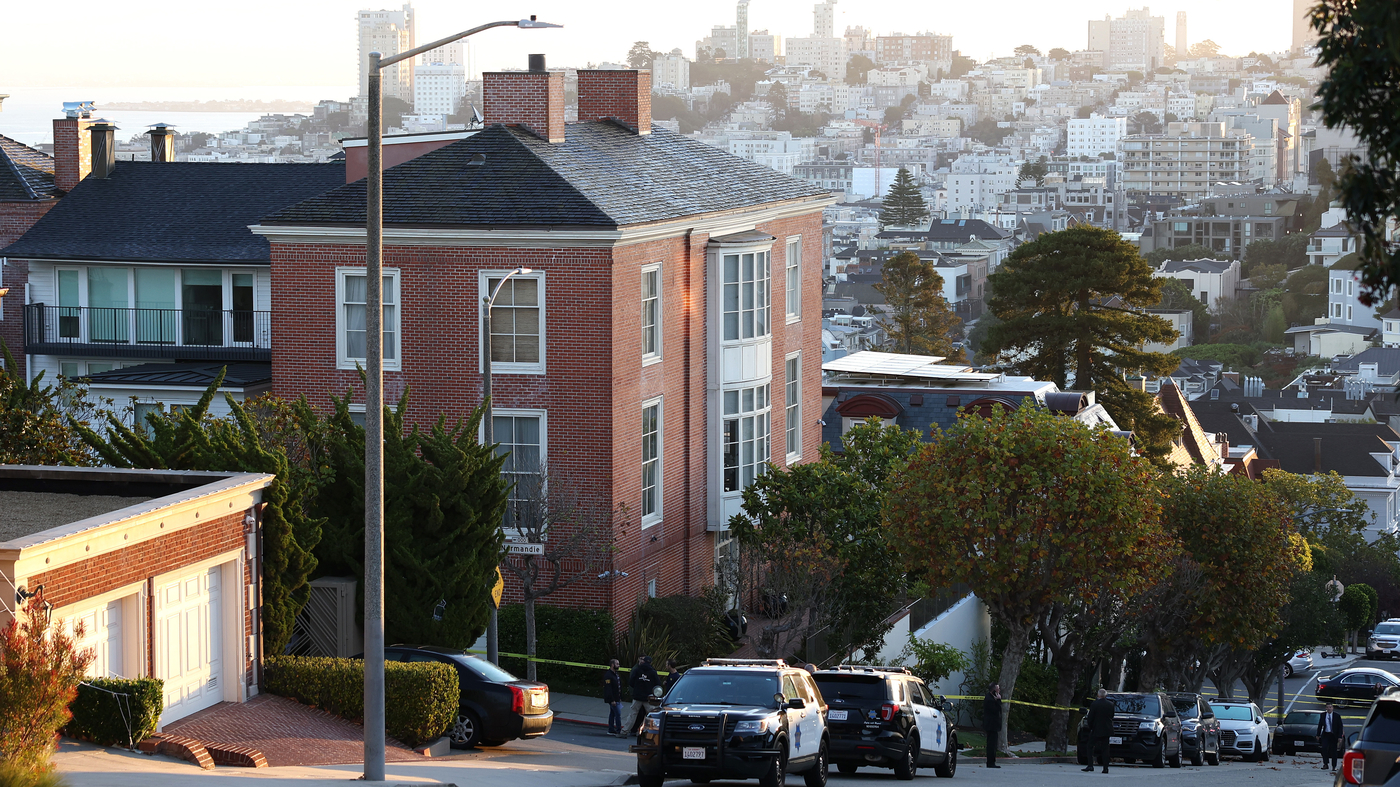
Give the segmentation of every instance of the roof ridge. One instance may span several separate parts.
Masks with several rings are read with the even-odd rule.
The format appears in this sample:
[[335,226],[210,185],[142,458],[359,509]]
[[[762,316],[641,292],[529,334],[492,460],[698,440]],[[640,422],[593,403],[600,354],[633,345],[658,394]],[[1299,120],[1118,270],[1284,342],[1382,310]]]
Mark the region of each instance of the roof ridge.
[[[623,225],[623,221],[609,212],[593,198],[580,189],[568,178],[563,176],[556,167],[539,155],[533,147],[526,143],[526,135],[530,139],[540,141],[547,145],[558,144],[548,142],[517,126],[501,126],[508,138],[512,140],[518,147],[525,151],[544,167],[554,174],[571,192],[591,205],[601,214],[605,216],[619,226]],[[579,125],[584,121],[578,121],[567,125]],[[549,150],[553,148],[543,148]]]

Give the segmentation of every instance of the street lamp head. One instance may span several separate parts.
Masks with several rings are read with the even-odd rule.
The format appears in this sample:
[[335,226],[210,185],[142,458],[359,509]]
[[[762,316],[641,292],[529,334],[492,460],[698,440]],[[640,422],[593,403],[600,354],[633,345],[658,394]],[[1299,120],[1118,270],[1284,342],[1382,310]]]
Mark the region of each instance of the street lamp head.
[[532,15],[527,19],[522,19],[517,24],[518,28],[529,29],[556,28],[562,28],[562,25],[537,21],[536,15]]
[[532,269],[527,267],[519,267],[513,272],[520,275],[527,275],[532,273]]

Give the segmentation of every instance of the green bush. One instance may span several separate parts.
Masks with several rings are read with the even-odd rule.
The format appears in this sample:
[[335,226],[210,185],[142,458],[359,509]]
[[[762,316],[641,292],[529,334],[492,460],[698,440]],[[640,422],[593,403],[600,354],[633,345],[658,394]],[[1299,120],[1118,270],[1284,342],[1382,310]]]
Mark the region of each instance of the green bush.
[[[541,658],[597,665],[597,668],[575,667],[537,662],[537,678],[555,690],[601,697],[602,674],[612,653],[613,619],[609,612],[550,606],[537,602],[535,606],[536,630],[536,657]],[[498,640],[500,652],[522,654],[526,651],[524,605],[515,604],[501,607],[498,617]],[[527,675],[526,661],[521,658],[501,656],[501,666],[517,675]]]
[[58,771],[36,772],[11,761],[0,760],[0,787],[67,787],[68,783]]
[[642,623],[662,627],[669,632],[669,644],[675,651],[677,660],[683,667],[697,665],[707,658],[727,656],[734,650],[724,619],[724,606],[722,593],[707,593],[700,597],[675,595],[648,599],[638,610]]
[[[419,662],[409,663],[387,662],[385,666],[386,733],[412,747],[440,737],[457,715],[460,697],[459,679],[453,666],[437,662]],[[364,685],[362,661],[354,659],[270,656],[265,659],[264,686],[270,693],[288,697],[358,723],[362,722]]]
[[66,726],[65,733],[69,737],[86,740],[105,746],[117,745],[131,747],[155,732],[163,709],[163,681],[155,678],[121,679],[94,678],[79,686],[76,698],[68,707],[73,716]]

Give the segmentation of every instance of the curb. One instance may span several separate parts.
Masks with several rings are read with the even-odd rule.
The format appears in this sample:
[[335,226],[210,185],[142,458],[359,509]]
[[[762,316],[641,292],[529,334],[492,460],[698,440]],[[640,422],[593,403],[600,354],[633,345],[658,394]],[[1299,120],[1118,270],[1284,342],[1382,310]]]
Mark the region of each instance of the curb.
[[561,716],[556,713],[555,717],[555,721],[563,722],[594,727],[606,728],[608,726],[606,722],[602,722]]

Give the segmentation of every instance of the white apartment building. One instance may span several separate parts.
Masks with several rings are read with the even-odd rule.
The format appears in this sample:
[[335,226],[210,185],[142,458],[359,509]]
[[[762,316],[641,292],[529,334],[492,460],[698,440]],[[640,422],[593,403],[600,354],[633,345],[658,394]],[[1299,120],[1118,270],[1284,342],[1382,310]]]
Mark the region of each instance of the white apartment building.
[[1238,260],[1203,260],[1165,261],[1152,273],[1155,278],[1173,278],[1183,281],[1197,298],[1213,309],[1221,299],[1234,300],[1239,285],[1240,277],[1240,264]]
[[789,104],[796,100],[796,107],[799,111],[809,114],[819,111],[838,113],[854,108],[853,99],[853,87],[842,82],[824,81],[825,82],[807,81],[795,90],[789,87]]
[[[362,10],[358,12],[358,52],[359,96],[368,96],[368,56],[371,51],[379,51],[385,58],[416,47],[415,31],[415,16],[411,4],[405,3],[400,10]],[[406,102],[412,102],[414,98],[413,77],[413,63],[402,62],[382,69],[381,74],[382,91],[385,97],[396,97]]]
[[[1330,266],[1328,276],[1328,312],[1329,324],[1339,324],[1381,330],[1385,322],[1375,308],[1361,303],[1361,279],[1359,269],[1360,258],[1354,254],[1347,254]],[[1390,307],[1388,303],[1381,307],[1389,311]],[[1354,252],[1355,246],[1354,241],[1351,245]]]
[[1127,119],[1123,117],[1107,117],[1094,113],[1088,118],[1076,118],[1068,120],[1066,153],[1071,157],[1086,156],[1096,158],[1104,154],[1118,154],[1121,141],[1127,134]]
[[731,131],[726,133],[724,149],[731,154],[771,168],[789,176],[793,175],[795,167],[810,157],[813,147],[813,138],[793,138],[789,131]]
[[1281,168],[1278,156],[1280,145],[1277,122],[1274,118],[1262,118],[1253,114],[1247,115],[1232,115],[1226,119],[1229,128],[1242,130],[1249,134],[1252,140],[1250,149],[1248,179],[1259,181],[1263,186],[1272,187],[1278,183]]
[[[1310,264],[1320,265],[1330,269],[1342,258],[1358,250],[1358,241],[1353,232],[1343,220],[1337,220],[1332,226],[1321,229],[1311,234],[1307,251]],[[1333,218],[1342,211],[1334,209],[1323,215],[1323,223],[1327,223],[1328,219]]]
[[991,209],[1000,202],[1000,196],[1015,188],[1015,178],[1020,164],[1007,156],[965,154],[952,163],[944,185],[946,192],[946,208],[950,214]]
[[419,64],[430,65],[435,63],[450,64],[458,64],[466,67],[466,41],[457,41],[431,50],[419,56]]
[[1189,204],[1209,196],[1211,184],[1222,181],[1247,181],[1252,139],[1241,129],[1225,129],[1224,123],[1171,122],[1163,135],[1130,135],[1123,139],[1121,176],[1125,190],[1180,197]]
[[672,89],[680,91],[688,91],[690,87],[690,62],[678,49],[667,55],[660,55],[654,58],[652,64],[652,83],[654,87],[669,85]]
[[810,38],[790,38],[785,42],[786,54],[785,62],[789,66],[801,66],[820,71],[828,80],[844,82],[846,64],[844,40],[840,38],[826,37],[812,37]]
[[1148,6],[1141,9],[1129,9],[1122,17],[1115,19],[1107,15],[1104,20],[1091,20],[1088,24],[1088,49],[1104,52],[1104,68],[1111,70],[1135,70],[1147,75],[1165,63],[1165,23],[1163,17],[1151,15]]
[[940,99],[948,101],[963,101],[967,99],[969,87],[967,82],[962,80],[941,80],[929,85],[929,99],[935,101]]
[[749,47],[749,57],[759,62],[775,63],[783,53],[782,46],[782,36],[770,33],[766,29],[750,33],[748,37]]
[[836,0],[825,0],[814,5],[814,38],[835,38],[835,10]]
[[879,68],[868,71],[866,75],[866,83],[873,86],[916,86],[925,77],[924,69],[911,66],[899,67]]
[[465,66],[457,63],[433,63],[414,66],[414,105],[415,113],[420,116],[448,116],[457,112],[466,94]]
[[717,25],[712,28],[711,35],[696,43],[697,59],[700,58],[700,49],[709,49],[712,56],[719,57],[721,52],[725,58],[732,59],[736,58],[738,49],[737,38],[737,26],[727,26]]

